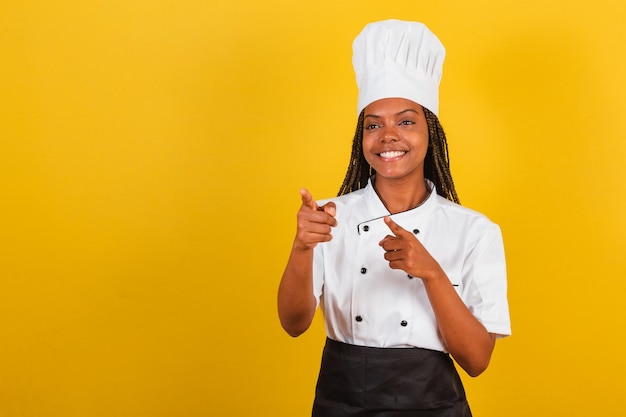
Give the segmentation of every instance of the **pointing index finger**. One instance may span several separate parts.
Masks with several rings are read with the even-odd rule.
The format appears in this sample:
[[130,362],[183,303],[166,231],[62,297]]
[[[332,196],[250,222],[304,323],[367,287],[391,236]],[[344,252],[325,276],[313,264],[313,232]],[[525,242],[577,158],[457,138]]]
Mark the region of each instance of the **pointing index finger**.
[[391,216],[385,216],[384,219],[385,224],[387,225],[394,235],[397,235],[406,232],[406,230],[393,221],[390,217]]
[[303,205],[306,206],[312,210],[316,211],[318,208],[317,204],[313,198],[311,194],[306,188],[302,188],[301,190],[300,188],[300,193],[302,200]]

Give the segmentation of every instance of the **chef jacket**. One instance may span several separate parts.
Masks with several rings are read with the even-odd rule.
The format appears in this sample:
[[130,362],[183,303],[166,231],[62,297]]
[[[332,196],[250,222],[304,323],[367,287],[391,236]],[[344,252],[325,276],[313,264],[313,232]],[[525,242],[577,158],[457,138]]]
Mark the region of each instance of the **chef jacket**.
[[329,201],[335,201],[337,226],[332,229],[333,240],[316,245],[314,253],[313,276],[314,295],[324,314],[327,336],[334,340],[355,345],[378,347],[416,347],[446,351],[438,333],[435,317],[422,281],[399,269],[391,269],[378,242],[392,233],[382,218],[389,215],[396,223],[416,236],[443,269],[457,293],[471,312],[489,332],[502,336],[511,335],[508,305],[505,258],[500,228],[483,215],[452,202],[438,195],[432,182],[427,181],[432,191],[426,201],[416,208],[391,215],[378,196],[370,181],[366,187],[331,200],[319,201],[320,206]]

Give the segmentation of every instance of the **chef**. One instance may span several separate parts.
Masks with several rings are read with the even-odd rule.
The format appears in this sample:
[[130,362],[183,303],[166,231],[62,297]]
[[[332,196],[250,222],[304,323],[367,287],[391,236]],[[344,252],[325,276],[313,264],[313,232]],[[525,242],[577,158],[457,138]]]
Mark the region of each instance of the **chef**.
[[300,191],[302,202],[297,218],[297,233],[279,289],[278,307],[281,324],[292,337],[307,330],[318,306],[323,312],[327,335],[313,408],[313,416],[472,416],[453,358],[471,377],[486,370],[497,339],[510,334],[505,261],[501,229],[486,216],[460,205],[449,168],[447,140],[438,118],[438,91],[445,51],[440,41],[423,23],[389,20],[368,24],[353,42],[353,62],[359,89],[357,126],[348,170],[337,199],[315,201],[306,188]]

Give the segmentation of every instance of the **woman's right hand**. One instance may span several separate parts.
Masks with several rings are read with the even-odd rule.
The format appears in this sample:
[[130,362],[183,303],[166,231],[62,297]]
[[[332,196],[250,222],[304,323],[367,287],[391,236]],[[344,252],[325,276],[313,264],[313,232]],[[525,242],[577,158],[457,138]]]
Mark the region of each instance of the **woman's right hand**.
[[303,250],[309,250],[314,248],[318,243],[330,241],[332,237],[331,229],[338,223],[335,218],[336,212],[336,207],[333,201],[319,207],[309,191],[303,188],[300,192],[302,200],[302,205],[297,214],[297,231],[294,243],[294,249]]
[[295,337],[306,331],[312,322],[317,304],[314,294],[312,273],[313,259],[313,249],[318,243],[332,240],[331,230],[337,223],[335,218],[336,210],[335,204],[331,202],[319,207],[307,189],[301,189],[302,205],[297,214],[297,231],[292,250],[280,283],[278,294],[278,312],[282,326],[289,335]]

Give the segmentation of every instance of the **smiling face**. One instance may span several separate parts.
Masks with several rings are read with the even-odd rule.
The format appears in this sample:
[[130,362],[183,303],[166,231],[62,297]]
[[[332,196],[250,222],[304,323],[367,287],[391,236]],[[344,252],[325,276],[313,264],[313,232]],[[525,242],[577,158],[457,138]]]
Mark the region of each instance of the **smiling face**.
[[387,98],[373,102],[364,109],[363,148],[364,157],[377,174],[377,181],[398,180],[423,181],[424,175],[424,160],[428,147],[428,128],[422,107],[418,104],[410,100],[398,98]]

